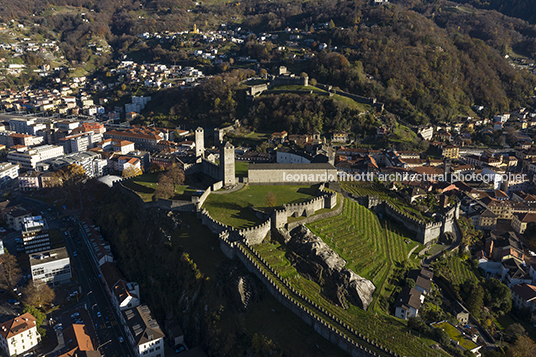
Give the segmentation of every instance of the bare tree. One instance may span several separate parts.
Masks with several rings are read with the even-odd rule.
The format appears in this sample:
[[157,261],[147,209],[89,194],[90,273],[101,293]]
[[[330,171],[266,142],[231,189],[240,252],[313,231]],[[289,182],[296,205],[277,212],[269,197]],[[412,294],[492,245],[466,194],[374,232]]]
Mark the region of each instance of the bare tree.
[[157,188],[155,190],[154,198],[158,199],[159,198],[167,199],[173,196],[175,191],[175,186],[173,183],[172,179],[167,175],[162,175],[159,180]]
[[175,164],[173,164],[166,175],[167,176],[168,176],[173,184],[174,185],[180,185],[184,183],[185,178],[183,169],[179,166]]
[[12,289],[21,278],[21,272],[16,259],[12,254],[6,253],[0,257],[0,285],[5,288]]
[[55,298],[55,293],[47,284],[40,280],[30,281],[23,291],[23,303],[30,306],[39,307],[50,304]]
[[277,196],[272,192],[268,192],[265,199],[266,199],[266,202],[269,207],[275,207],[277,203]]

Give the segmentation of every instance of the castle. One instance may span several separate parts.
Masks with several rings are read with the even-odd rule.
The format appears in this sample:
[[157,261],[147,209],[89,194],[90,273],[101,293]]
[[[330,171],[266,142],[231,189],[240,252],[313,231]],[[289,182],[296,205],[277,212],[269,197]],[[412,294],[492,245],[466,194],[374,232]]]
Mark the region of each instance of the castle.
[[374,196],[362,196],[354,198],[359,202],[358,203],[375,212],[386,215],[407,229],[415,233],[416,240],[423,244],[436,242],[443,234],[450,233],[456,235],[456,219],[459,219],[460,203],[458,202],[455,206],[451,208],[442,216],[440,220],[433,222],[425,222],[400,211],[388,202],[381,200]]
[[[242,182],[250,184],[312,184],[325,182],[336,181],[337,177],[337,170],[332,164],[328,163],[302,164],[288,164],[267,163],[263,164],[250,164],[248,170],[248,178],[243,178]],[[238,181],[235,175],[235,148],[230,142],[220,143],[219,154],[219,164],[218,164],[206,157],[204,143],[204,129],[200,127],[195,130],[195,151],[196,159],[194,164],[185,164],[184,169],[186,175],[201,172],[218,181],[221,181],[224,187],[228,188],[236,185]]]

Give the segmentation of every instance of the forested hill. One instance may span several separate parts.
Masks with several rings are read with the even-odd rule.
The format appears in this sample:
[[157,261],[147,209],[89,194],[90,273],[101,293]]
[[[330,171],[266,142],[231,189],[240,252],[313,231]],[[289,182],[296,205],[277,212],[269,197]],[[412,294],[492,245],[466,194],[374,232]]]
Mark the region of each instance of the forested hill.
[[[301,69],[319,82],[332,85],[349,92],[377,98],[386,104],[386,108],[414,124],[449,121],[461,115],[472,115],[471,106],[482,105],[486,116],[524,106],[532,106],[536,79],[528,70],[516,68],[512,58],[536,59],[536,27],[524,20],[477,7],[498,7],[502,1],[490,1],[465,0],[470,3],[456,6],[457,2],[442,0],[393,0],[390,4],[374,6],[367,0],[256,0],[234,1],[209,0],[198,2],[187,0],[0,0],[0,23],[6,23],[13,18],[30,26],[33,21],[38,34],[55,33],[60,41],[60,46],[71,66],[82,65],[90,58],[89,44],[98,40],[106,41],[113,49],[109,56],[97,58],[95,68],[107,71],[107,61],[138,51],[149,61],[173,62],[173,57],[185,60],[195,58],[192,46],[180,39],[172,43],[144,43],[138,34],[191,29],[194,24],[202,30],[242,29],[240,34],[250,34],[240,46],[227,46],[229,57],[248,56],[258,61],[260,68],[269,69],[281,64],[292,67],[298,63],[291,56],[293,50],[280,51],[281,46],[286,47],[285,29],[301,29],[301,36],[311,40],[310,45],[301,45],[300,51],[309,54],[312,60],[300,62]],[[503,1],[512,5],[498,10],[534,17],[534,11],[525,11],[534,0]],[[226,64],[199,63],[205,73],[225,76],[234,69],[229,60]],[[174,112],[188,114],[193,110],[186,99],[177,102]],[[280,34],[280,41],[260,40],[254,35],[262,32]],[[265,110],[242,111],[255,113],[252,122],[266,123]],[[231,104],[228,93],[218,101]],[[194,44],[200,48],[206,44],[197,38]],[[194,113],[200,117],[207,116],[211,108],[207,107],[206,113]],[[291,127],[308,128],[305,122]],[[320,43],[325,43],[328,49],[319,50]]]
[[459,3],[468,3],[478,8],[496,10],[508,16],[520,18],[536,24],[536,2],[533,0],[452,0]]

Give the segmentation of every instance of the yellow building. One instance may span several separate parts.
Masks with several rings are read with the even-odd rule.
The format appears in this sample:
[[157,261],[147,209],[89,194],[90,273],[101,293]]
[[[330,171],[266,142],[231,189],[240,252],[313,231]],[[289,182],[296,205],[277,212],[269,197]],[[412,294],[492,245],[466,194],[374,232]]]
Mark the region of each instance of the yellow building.
[[453,159],[458,159],[459,157],[459,148],[456,146],[450,145],[446,145],[448,146],[443,147],[443,151],[442,153],[443,157]]

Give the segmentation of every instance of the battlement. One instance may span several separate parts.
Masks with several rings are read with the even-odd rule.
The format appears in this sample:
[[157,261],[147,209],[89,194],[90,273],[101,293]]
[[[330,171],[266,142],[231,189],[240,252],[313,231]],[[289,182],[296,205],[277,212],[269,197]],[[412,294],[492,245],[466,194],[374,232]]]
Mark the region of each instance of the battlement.
[[407,229],[415,233],[417,240],[424,244],[426,244],[439,238],[443,234],[447,232],[455,232],[454,228],[454,221],[459,217],[459,204],[455,207],[453,207],[446,212],[441,221],[433,222],[426,222],[401,211],[390,203],[375,196],[358,196],[352,195],[352,198],[356,200],[359,204],[363,205],[367,208],[383,214],[397,221]]

